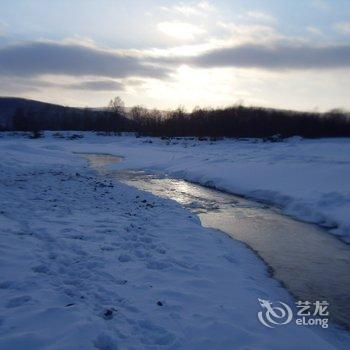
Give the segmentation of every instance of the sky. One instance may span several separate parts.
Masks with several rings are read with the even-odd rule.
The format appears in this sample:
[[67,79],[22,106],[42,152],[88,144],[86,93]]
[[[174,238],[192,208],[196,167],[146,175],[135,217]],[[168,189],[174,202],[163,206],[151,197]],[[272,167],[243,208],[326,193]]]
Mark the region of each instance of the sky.
[[350,109],[350,0],[209,0],[189,1],[131,0],[127,1],[109,0],[0,0],[0,95],[22,97],[73,106],[105,107],[113,97],[120,96],[127,106],[139,105],[166,110],[182,106],[189,110],[195,107],[220,107],[237,104],[300,110],[324,111],[336,108]]

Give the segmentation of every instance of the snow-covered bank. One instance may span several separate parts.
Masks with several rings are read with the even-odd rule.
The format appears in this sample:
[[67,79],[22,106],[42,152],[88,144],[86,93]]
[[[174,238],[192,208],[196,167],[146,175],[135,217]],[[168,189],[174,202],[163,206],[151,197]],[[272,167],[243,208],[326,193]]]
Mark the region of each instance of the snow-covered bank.
[[[321,329],[315,333],[310,329],[291,324],[270,329],[259,324],[256,313],[261,310],[257,298],[283,301],[292,304],[291,298],[275,281],[268,277],[265,267],[257,257],[243,245],[217,232],[202,228],[197,219],[175,203],[158,198],[117,183],[112,183],[92,172],[78,155],[73,155],[71,151],[117,152],[122,149],[135,157],[137,149],[142,160],[146,155],[141,147],[143,140],[102,138],[87,135],[81,140],[58,140],[50,138],[31,140],[7,137],[0,139],[0,345],[0,349],[192,349],[330,349],[335,348],[319,336],[323,334],[333,345],[347,347],[350,339],[336,340],[331,330]],[[166,146],[158,146],[162,155],[166,152]],[[149,151],[156,150],[153,144],[146,147]]]
[[167,173],[174,177],[181,178],[208,186],[214,186],[219,189],[277,205],[286,213],[299,219],[329,227],[330,231],[350,243],[350,139],[332,139],[306,140],[295,138],[276,143],[264,142],[253,140],[240,141],[228,140],[213,142],[184,139],[171,141],[158,139],[127,137],[99,137],[86,135],[84,140],[74,144],[74,150],[106,152],[125,156],[125,161],[114,166],[117,168],[143,169]]

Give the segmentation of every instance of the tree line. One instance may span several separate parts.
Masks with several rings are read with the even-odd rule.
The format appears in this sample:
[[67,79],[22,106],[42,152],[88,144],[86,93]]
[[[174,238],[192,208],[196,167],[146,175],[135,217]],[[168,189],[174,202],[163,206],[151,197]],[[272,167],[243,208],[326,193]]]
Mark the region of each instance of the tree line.
[[245,138],[269,138],[277,135],[282,138],[296,135],[309,138],[328,137],[350,137],[350,115],[340,110],[334,110],[326,113],[302,112],[254,107],[246,107],[238,105],[229,107],[212,109],[196,108],[191,112],[186,112],[182,107],[172,111],[151,110],[138,106],[126,110],[121,100],[116,97],[105,110],[61,108],[49,110],[35,109],[17,109],[13,117],[13,130],[23,131],[56,130],[96,131],[113,132],[134,132],[144,136],[169,137],[208,137],[215,138],[222,137]]

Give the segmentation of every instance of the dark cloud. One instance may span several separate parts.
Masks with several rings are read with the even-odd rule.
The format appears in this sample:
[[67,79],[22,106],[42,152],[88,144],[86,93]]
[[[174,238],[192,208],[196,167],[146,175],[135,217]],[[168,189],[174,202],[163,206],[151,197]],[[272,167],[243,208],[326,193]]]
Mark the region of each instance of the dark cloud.
[[32,92],[43,92],[48,90],[46,89],[53,89],[76,90],[101,92],[105,91],[123,91],[128,83],[111,80],[91,80],[72,83],[68,84],[51,81],[40,80],[39,78],[25,77],[24,78],[13,76],[1,76],[0,95],[5,95]]
[[259,68],[267,70],[288,70],[319,69],[350,68],[350,45],[316,47],[305,45],[270,45],[260,45],[246,44],[225,48],[221,48],[210,50],[196,56],[181,56],[166,58],[153,58],[154,62],[162,63],[169,66],[176,66],[180,64],[186,64],[204,68],[227,67],[252,68]]
[[212,50],[198,56],[190,58],[187,63],[197,66],[204,67],[235,67],[252,68],[275,69],[329,69],[350,67],[350,46],[337,46],[315,47],[305,45],[293,46],[284,45],[274,46],[250,45],[243,45],[234,47]]
[[48,88],[71,89],[75,90],[98,91],[120,91],[125,89],[125,85],[124,83],[112,80],[92,80],[79,82],[68,84],[51,81],[46,81],[35,78],[28,77],[20,78],[21,77],[2,76],[1,78],[2,84],[0,84],[0,94],[5,93],[21,92],[25,92],[42,91]]
[[13,76],[0,76],[1,80],[0,89],[0,95],[2,94],[6,95],[10,94],[14,94],[30,92],[37,92],[42,90],[45,88],[49,88],[58,86],[58,84],[40,80],[35,78],[24,78]]
[[147,64],[137,57],[129,55],[124,55],[85,46],[70,44],[61,44],[49,42],[33,42],[7,46],[0,48],[0,75],[25,76],[39,76],[45,74],[60,74],[76,76],[98,76],[114,78],[137,77],[148,77],[161,78],[169,74],[167,69]]
[[124,85],[121,83],[116,81],[108,80],[98,80],[94,81],[85,81],[80,83],[76,83],[63,86],[72,89],[84,90],[103,91],[119,91],[124,89]]
[[[20,79],[19,84],[23,89],[32,87],[38,89],[48,87],[58,87],[72,89],[103,91],[115,91],[122,90],[125,84],[130,84],[138,78],[155,78],[164,79],[182,63],[197,67],[209,68],[224,67],[258,68],[268,70],[288,70],[319,69],[350,68],[350,45],[317,47],[308,45],[277,44],[273,45],[254,45],[250,44],[210,50],[197,56],[179,56],[170,58],[158,57],[139,57],[73,44],[61,44],[49,42],[32,42],[0,47],[0,74],[3,82],[7,79]],[[45,82],[38,80],[42,74],[62,74],[77,77],[90,76],[101,78],[65,85],[54,82]],[[131,77],[122,83],[111,79],[123,79]]]

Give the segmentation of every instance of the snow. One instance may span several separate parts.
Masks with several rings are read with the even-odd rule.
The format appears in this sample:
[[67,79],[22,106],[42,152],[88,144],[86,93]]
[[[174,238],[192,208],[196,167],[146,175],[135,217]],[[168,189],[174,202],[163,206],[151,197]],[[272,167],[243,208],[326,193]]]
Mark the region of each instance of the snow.
[[[257,313],[261,310],[258,299],[280,300],[292,305],[292,298],[276,281],[270,278],[264,265],[247,247],[219,232],[203,228],[196,217],[174,202],[159,198],[110,180],[92,171],[82,157],[72,152],[102,152],[120,154],[126,157],[121,166],[146,167],[194,177],[199,181],[216,181],[225,183],[223,159],[234,160],[232,153],[240,154],[240,162],[248,158],[250,151],[258,152],[255,144],[246,142],[241,145],[225,141],[215,145],[203,144],[200,151],[197,142],[189,141],[167,146],[164,141],[155,141],[151,144],[132,137],[99,137],[86,133],[84,138],[77,140],[55,139],[49,135],[44,139],[32,140],[11,136],[0,137],[0,349],[97,349],[101,350],[118,349],[319,349],[348,348],[349,336],[339,330],[307,328],[290,324],[269,330],[258,322]],[[224,144],[229,148],[217,161],[221,172],[206,174],[199,178],[199,169],[206,164],[214,164],[214,155],[223,152]],[[262,154],[251,153],[251,162],[256,163],[259,158],[264,165]],[[249,179],[242,179],[237,187],[249,186]],[[269,149],[275,146],[263,144],[266,160]],[[324,146],[331,162],[331,147]],[[233,161],[226,169],[239,169]],[[265,183],[261,179],[256,188]]]
[[[116,168],[145,169],[152,172],[160,172],[222,190],[272,204],[282,209],[285,213],[301,220],[322,225],[345,241],[350,242],[350,139],[324,139],[308,140],[295,137],[282,142],[264,142],[257,140],[226,140],[213,142],[184,139],[170,141],[153,138],[117,137],[98,137],[91,135],[87,139],[74,147],[75,150],[95,150],[125,156],[125,161],[114,166]],[[94,147],[89,146],[88,142],[94,142]]]

